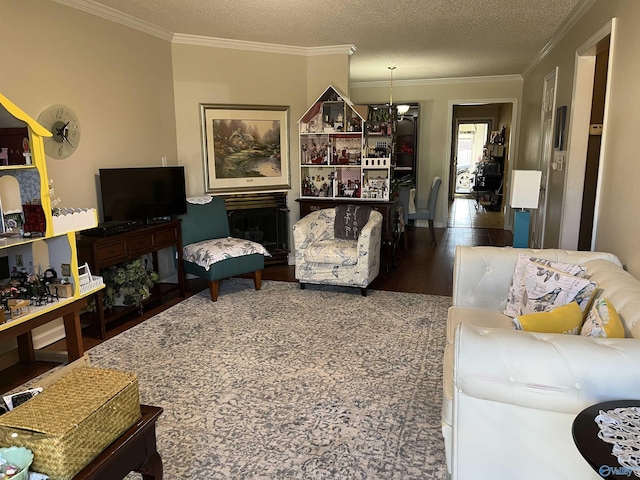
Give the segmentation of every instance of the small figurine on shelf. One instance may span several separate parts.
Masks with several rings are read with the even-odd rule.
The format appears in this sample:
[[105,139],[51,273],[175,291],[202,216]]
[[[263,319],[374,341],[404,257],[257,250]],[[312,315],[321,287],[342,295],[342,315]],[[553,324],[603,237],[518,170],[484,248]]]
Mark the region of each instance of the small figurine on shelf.
[[29,142],[28,138],[23,138],[23,154],[22,154],[25,159],[25,165],[32,165],[32,155],[30,149]]
[[45,283],[50,283],[56,280],[57,280],[57,272],[53,269],[50,266],[44,273],[43,275]]

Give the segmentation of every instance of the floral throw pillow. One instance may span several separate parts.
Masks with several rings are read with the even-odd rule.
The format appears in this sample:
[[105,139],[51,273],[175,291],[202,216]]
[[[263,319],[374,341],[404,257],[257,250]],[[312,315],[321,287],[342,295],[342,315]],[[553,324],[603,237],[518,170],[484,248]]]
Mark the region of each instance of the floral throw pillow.
[[203,267],[207,272],[212,264],[231,258],[239,257],[254,254],[261,254],[265,256],[272,256],[264,246],[258,243],[248,240],[230,237],[225,238],[211,239],[187,245],[183,247],[183,259]]
[[611,303],[607,298],[602,298],[596,302],[589,312],[580,332],[580,335],[591,337],[621,338],[625,337],[624,327],[620,318],[617,312]]
[[527,265],[530,263],[535,263],[539,265],[546,266],[573,276],[584,277],[586,270],[585,266],[558,262],[532,257],[527,254],[520,254],[512,278],[507,298],[507,303],[502,313],[512,318],[519,315],[524,289],[524,281]]
[[567,304],[574,301],[578,303],[582,312],[586,310],[597,287],[596,283],[583,278],[577,277],[539,264],[531,263],[525,268],[524,290],[518,315],[549,311],[558,306]]

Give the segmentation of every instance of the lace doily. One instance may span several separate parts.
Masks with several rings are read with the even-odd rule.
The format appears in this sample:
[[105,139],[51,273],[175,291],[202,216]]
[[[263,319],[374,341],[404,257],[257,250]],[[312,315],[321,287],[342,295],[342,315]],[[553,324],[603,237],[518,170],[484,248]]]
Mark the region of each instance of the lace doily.
[[601,410],[595,418],[600,430],[597,436],[602,440],[613,445],[612,454],[616,456],[620,465],[632,471],[636,477],[640,477],[640,407],[624,407],[607,411]]
[[206,204],[210,203],[213,199],[213,198],[214,197],[206,195],[208,196],[192,197],[187,198],[187,202],[191,203],[192,204]]

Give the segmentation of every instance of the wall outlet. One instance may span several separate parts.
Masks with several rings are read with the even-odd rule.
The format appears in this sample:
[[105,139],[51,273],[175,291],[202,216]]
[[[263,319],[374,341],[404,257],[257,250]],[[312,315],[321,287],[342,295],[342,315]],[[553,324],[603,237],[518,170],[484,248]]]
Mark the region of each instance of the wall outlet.
[[603,124],[591,124],[589,130],[589,134],[592,135],[602,135],[603,128]]
[[166,155],[165,157],[164,155],[161,159],[162,163],[162,166],[167,166],[168,163]]

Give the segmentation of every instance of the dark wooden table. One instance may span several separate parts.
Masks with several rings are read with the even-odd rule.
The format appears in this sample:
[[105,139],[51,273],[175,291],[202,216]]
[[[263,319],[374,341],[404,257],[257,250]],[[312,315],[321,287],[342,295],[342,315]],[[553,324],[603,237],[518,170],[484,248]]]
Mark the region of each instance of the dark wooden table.
[[623,479],[634,478],[633,472],[628,476],[626,469],[619,464],[617,458],[612,453],[613,445],[601,440],[598,436],[600,429],[595,419],[601,410],[606,411],[623,407],[640,407],[640,400],[616,400],[596,404],[585,409],[574,420],[572,430],[574,441],[581,454],[593,469],[606,479]]
[[121,436],[88,465],[75,476],[72,480],[121,480],[133,471],[141,474],[144,480],[163,480],[163,469],[162,460],[156,448],[156,438],[155,425],[158,418],[164,410],[160,407],[141,405],[142,418]]
[[[99,276],[102,270],[127,261],[137,259],[146,254],[152,254],[153,268],[158,269],[158,251],[168,248],[175,247],[177,255],[177,264],[178,282],[174,284],[164,282],[156,284],[152,290],[151,295],[144,303],[146,303],[175,291],[179,292],[180,296],[185,297],[185,276],[182,258],[182,242],[180,220],[171,220],[164,222],[138,226],[132,230],[104,237],[81,234],[76,238],[79,264],[87,263],[92,273]],[[111,311],[105,311],[102,290],[96,294],[96,309],[94,314],[90,316],[98,326],[100,338],[106,339],[106,324],[140,307],[136,305],[129,307],[115,308]],[[164,284],[164,288],[159,287]]]
[[87,305],[87,299],[84,297],[70,302],[62,301],[60,306],[31,318],[27,315],[23,318],[18,318],[14,321],[10,321],[2,325],[0,329],[0,341],[17,338],[19,358],[21,363],[35,363],[35,352],[33,343],[32,330],[38,327],[62,317],[65,331],[68,360],[71,362],[80,358],[84,355],[84,351],[79,311]]

